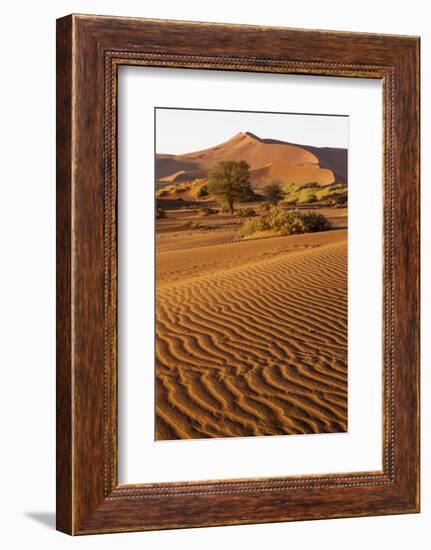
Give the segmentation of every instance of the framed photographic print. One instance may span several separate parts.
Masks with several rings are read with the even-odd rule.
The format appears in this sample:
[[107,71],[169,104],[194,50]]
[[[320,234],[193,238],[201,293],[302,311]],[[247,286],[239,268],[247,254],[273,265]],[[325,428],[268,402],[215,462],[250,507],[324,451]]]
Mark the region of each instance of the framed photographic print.
[[57,529],[70,534],[82,534],[419,512],[419,39],[414,37],[77,15],[70,15],[57,21]]

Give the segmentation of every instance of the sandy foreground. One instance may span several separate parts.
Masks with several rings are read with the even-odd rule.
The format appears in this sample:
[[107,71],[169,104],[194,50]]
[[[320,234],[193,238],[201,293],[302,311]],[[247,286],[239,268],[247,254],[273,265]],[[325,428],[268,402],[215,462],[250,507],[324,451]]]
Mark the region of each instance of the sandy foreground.
[[342,432],[347,430],[347,230],[340,229],[314,234],[235,241],[236,229],[225,225],[222,231],[181,231],[167,219],[162,225],[157,244],[156,332],[156,439],[169,439]]

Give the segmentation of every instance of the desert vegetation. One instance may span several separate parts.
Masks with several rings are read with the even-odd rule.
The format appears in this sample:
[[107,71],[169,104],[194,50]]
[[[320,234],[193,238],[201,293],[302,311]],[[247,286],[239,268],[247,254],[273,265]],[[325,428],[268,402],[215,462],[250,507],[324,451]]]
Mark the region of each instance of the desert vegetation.
[[263,193],[265,197],[269,202],[273,204],[277,204],[284,198],[284,194],[281,183],[275,180],[266,183],[263,187]]
[[161,219],[166,217],[166,213],[161,207],[157,206],[156,209],[156,219]]
[[250,184],[249,175],[249,166],[246,161],[241,160],[239,161],[219,161],[214,168],[209,171],[207,188],[208,192],[221,200],[227,207],[229,212],[233,214],[234,208],[234,200],[245,199],[252,196],[253,192]]
[[276,234],[284,236],[331,230],[331,224],[325,215],[319,213],[307,211],[308,212],[301,212],[297,210],[289,211],[279,206],[274,206],[261,213],[258,217],[245,220],[241,226],[238,233],[240,237],[247,237],[264,232],[271,232],[272,235]]
[[331,205],[340,204],[347,207],[347,185],[342,183],[320,186],[313,183],[305,185],[300,185],[295,183],[291,183],[283,186],[284,197],[282,201],[289,205],[306,204],[317,202],[323,202]]
[[248,208],[238,208],[235,213],[238,216],[241,218],[249,218],[254,217],[257,215],[255,209],[251,207],[246,207]]

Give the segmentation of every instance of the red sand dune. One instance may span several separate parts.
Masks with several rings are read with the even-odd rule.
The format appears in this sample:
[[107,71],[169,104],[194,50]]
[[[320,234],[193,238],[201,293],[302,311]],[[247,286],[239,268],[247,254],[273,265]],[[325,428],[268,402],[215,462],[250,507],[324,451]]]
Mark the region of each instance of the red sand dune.
[[156,180],[161,183],[176,183],[182,181],[187,181],[200,177],[206,177],[208,171],[218,162],[224,160],[245,160],[249,164],[252,187],[258,188],[263,179],[276,179],[284,183],[294,182],[300,184],[315,183],[326,185],[336,182],[347,183],[347,149],[337,148],[321,148],[269,139],[262,139],[249,132],[240,132],[225,143],[200,151],[180,155],[156,154]]

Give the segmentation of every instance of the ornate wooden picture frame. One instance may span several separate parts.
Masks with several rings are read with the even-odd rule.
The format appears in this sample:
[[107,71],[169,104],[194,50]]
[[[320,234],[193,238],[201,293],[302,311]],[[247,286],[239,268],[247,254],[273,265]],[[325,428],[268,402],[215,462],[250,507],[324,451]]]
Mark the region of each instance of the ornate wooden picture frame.
[[[419,39],[415,37],[108,17],[72,15],[57,20],[57,529],[71,535],[82,534],[390,514],[419,512]],[[383,87],[384,168],[383,363],[383,412],[382,471],[266,478],[124,485],[118,483],[117,340],[117,72],[120,65],[308,75],[381,79]]]

